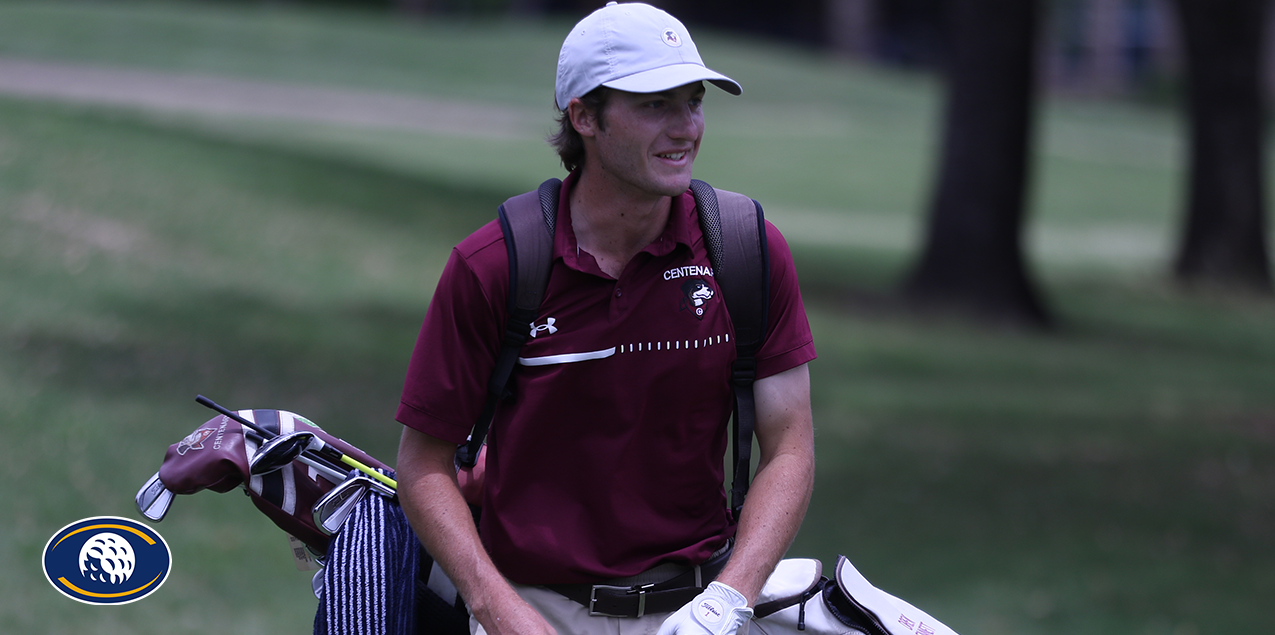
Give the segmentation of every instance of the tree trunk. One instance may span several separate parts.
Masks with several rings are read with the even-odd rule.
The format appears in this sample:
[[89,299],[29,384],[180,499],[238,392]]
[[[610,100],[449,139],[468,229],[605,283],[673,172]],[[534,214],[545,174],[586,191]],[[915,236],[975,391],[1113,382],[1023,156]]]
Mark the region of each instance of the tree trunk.
[[1263,141],[1265,136],[1262,91],[1262,44],[1268,4],[1265,0],[1177,0],[1186,54],[1190,140],[1190,175],[1185,222],[1174,270],[1178,281],[1269,293],[1271,287],[1266,238]]
[[1039,26],[1039,3],[1035,0],[952,0],[948,4],[951,53],[945,72],[948,85],[940,168],[930,210],[924,253],[904,284],[904,295],[924,308],[954,310],[993,320],[1033,326],[1046,326],[1050,320],[1025,269],[1021,244],[1027,186],[1035,84],[1035,44]]

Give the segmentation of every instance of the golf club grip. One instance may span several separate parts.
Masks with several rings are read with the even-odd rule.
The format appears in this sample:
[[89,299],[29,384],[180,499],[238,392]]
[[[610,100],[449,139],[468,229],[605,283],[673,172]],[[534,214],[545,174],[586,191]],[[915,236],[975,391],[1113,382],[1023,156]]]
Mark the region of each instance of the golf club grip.
[[244,426],[246,426],[261,435],[267,440],[277,436],[254,423],[223,407],[202,395],[196,395],[196,402],[234,420]]

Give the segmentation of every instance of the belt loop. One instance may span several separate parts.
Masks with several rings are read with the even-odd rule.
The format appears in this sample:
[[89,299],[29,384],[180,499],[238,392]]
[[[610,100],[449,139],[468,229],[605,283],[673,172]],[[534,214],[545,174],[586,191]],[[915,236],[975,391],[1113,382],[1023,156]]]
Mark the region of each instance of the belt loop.
[[638,596],[638,602],[637,613],[634,617],[641,617],[645,614],[646,598],[648,592],[657,585],[654,583],[648,583],[650,584],[641,585],[630,588],[627,593],[631,594],[636,593]]
[[695,581],[695,587],[699,589],[703,589],[704,587],[702,580],[702,571],[700,565],[694,565]]

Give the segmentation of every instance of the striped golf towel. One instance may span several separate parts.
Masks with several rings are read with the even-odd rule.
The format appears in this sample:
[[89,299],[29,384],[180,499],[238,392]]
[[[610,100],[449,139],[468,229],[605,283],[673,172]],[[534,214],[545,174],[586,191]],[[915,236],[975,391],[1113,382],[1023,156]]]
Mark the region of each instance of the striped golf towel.
[[382,496],[369,495],[360,502],[330,543],[325,567],[321,573],[323,583],[314,624],[314,635],[467,635],[468,615],[456,597],[455,589],[420,545],[400,507]]

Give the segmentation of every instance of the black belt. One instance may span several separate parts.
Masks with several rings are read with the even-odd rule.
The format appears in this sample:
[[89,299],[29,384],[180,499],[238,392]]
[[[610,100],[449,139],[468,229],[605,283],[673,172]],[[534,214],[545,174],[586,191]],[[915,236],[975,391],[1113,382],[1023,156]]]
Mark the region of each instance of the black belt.
[[550,589],[588,608],[590,616],[619,617],[640,617],[647,614],[669,613],[677,610],[695,598],[724,569],[732,550],[726,549],[723,553],[664,582],[626,586],[579,584],[544,585]]

